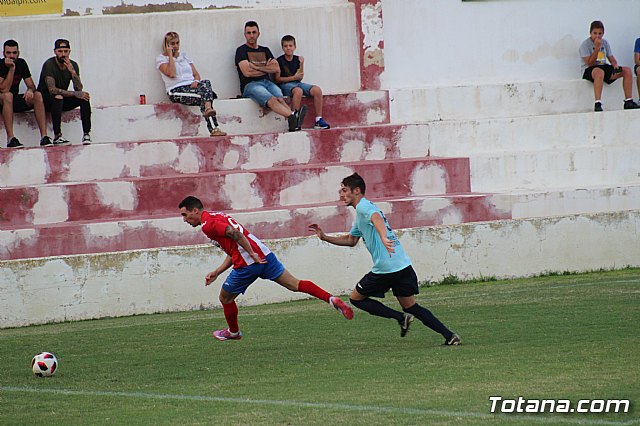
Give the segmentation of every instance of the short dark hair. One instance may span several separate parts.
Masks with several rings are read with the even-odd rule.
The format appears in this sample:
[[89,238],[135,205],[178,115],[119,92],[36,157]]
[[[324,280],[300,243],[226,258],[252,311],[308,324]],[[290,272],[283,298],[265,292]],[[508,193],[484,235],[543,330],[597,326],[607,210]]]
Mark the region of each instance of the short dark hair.
[[245,30],[248,27],[256,27],[258,30],[259,32],[259,27],[257,22],[255,21],[247,21],[244,26]]
[[282,37],[281,41],[281,45],[285,43],[286,42],[293,42],[294,46],[296,45],[296,41],[294,36],[290,35],[286,35]]
[[602,21],[597,20],[590,23],[590,31],[588,32],[592,32],[595,29],[602,29],[604,32],[604,26],[602,22]]
[[346,187],[348,187],[352,192],[356,188],[360,188],[361,193],[364,195],[366,190],[366,185],[364,180],[361,176],[356,173],[351,175],[344,178],[341,183]]
[[14,39],[10,39],[6,41],[5,40],[3,47],[3,52],[5,47],[14,47],[18,48],[19,47],[17,41],[13,40]]
[[186,198],[182,200],[178,207],[181,208],[185,207],[184,208],[190,211],[191,211],[195,208],[199,210],[203,210],[203,205],[200,199],[197,198],[193,196],[187,196]]

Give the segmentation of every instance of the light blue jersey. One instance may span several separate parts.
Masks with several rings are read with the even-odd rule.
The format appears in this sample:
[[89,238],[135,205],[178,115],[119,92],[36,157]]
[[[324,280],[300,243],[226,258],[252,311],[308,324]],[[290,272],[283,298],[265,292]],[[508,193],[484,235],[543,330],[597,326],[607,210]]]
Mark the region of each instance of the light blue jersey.
[[[363,238],[366,246],[372,257],[373,263],[372,272],[378,274],[385,274],[399,271],[411,265],[411,261],[404,251],[397,237],[390,227],[386,218],[380,209],[374,204],[365,198],[362,198],[356,207],[356,219],[350,231],[350,235]],[[383,218],[387,231],[387,238],[395,244],[394,248],[395,252],[390,254],[382,242],[371,220],[373,213],[377,213]]]

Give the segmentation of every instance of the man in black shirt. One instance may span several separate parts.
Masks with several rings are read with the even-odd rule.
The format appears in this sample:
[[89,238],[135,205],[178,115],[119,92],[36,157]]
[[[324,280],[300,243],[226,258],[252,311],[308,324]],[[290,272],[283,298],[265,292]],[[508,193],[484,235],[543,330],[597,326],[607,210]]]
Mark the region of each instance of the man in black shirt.
[[[13,130],[13,113],[26,111],[34,109],[36,121],[39,128],[41,137],[40,146],[52,146],[52,141],[46,133],[46,120],[42,94],[36,88],[26,61],[19,57],[19,46],[15,40],[6,40],[3,46],[3,59],[0,63],[0,101],[7,139],[7,148],[20,148],[24,147],[15,136]],[[19,94],[19,86],[23,79],[27,88],[24,94]]]
[[[91,118],[90,93],[83,91],[83,85],[80,79],[79,65],[69,57],[71,51],[69,41],[64,39],[57,39],[54,45],[55,56],[47,60],[43,65],[37,90],[42,91],[45,108],[50,111],[54,133],[54,145],[61,145],[70,143],[62,136],[61,125],[61,119],[62,111],[68,111],[80,107],[83,132],[82,144],[86,145],[90,144]],[[68,91],[70,82],[73,81],[74,91]]]
[[267,107],[288,120],[289,131],[299,130],[307,108],[302,106],[298,111],[293,112],[285,102],[281,89],[270,80],[270,75],[279,71],[279,65],[268,47],[259,46],[257,41],[260,34],[258,24],[254,21],[249,21],[245,23],[244,35],[247,42],[236,49],[235,62],[237,68],[242,96],[250,98],[263,107]]

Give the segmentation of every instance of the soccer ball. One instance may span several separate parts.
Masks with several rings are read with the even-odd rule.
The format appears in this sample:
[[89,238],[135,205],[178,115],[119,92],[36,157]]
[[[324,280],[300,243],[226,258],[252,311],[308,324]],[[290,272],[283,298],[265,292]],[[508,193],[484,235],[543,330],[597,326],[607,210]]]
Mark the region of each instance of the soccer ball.
[[41,352],[33,357],[32,362],[31,362],[33,374],[39,377],[49,377],[53,375],[56,371],[58,366],[58,362],[56,357],[52,353],[46,352]]

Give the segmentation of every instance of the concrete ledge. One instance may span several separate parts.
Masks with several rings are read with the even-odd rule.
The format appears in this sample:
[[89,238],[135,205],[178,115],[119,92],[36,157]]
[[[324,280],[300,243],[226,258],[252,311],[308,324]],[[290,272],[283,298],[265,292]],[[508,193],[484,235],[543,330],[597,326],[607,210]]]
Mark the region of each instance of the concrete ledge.
[[433,122],[428,124],[428,147],[431,155],[446,156],[472,156],[476,154],[507,154],[521,152],[530,152],[550,150],[569,151],[575,148],[600,148],[613,146],[624,147],[637,147],[637,136],[640,132],[640,110],[627,110],[602,113],[575,113],[488,119]]
[[[28,228],[10,227],[0,231],[0,260],[117,251],[206,243],[206,237],[201,232],[193,232],[174,211],[171,215],[161,216],[156,215],[137,219],[97,222],[68,222],[51,225],[36,225]],[[500,206],[496,208],[493,196],[485,194],[463,194],[459,195],[374,199],[378,204],[394,227],[405,228],[411,227],[503,219],[511,217],[508,200],[500,202]],[[308,224],[321,222],[326,232],[336,232],[349,229],[353,220],[353,210],[334,203],[325,203],[309,207],[299,206],[288,208],[230,212],[237,221],[257,235],[268,235],[272,238],[285,238],[309,235]]]
[[[100,107],[92,109],[92,138],[94,144],[187,137],[208,137],[209,133],[198,107],[192,107],[169,103],[158,104]],[[334,127],[346,127],[389,123],[388,93],[384,91],[365,91],[340,94],[326,95],[323,103],[324,118]],[[288,132],[287,120],[277,114],[260,107],[251,99],[237,99],[215,100],[214,105],[218,113],[218,119],[221,128],[229,135],[259,134],[274,132]],[[27,147],[39,147],[39,132],[32,112],[14,114],[14,134]],[[62,132],[75,145],[81,145],[82,132],[79,109],[63,113]],[[307,105],[309,110],[303,125],[303,129],[313,129],[315,113],[310,99],[304,99],[303,104]],[[0,119],[0,133],[4,133],[4,122]],[[51,137],[52,128],[49,120],[47,128]]]
[[[404,197],[372,199],[381,207],[393,228],[404,228],[465,223],[513,218],[517,219],[575,214],[590,214],[628,210],[640,210],[640,185],[621,187],[605,187],[517,193],[479,194],[474,193],[439,196]],[[191,232],[174,211],[171,215],[103,222],[69,222],[51,225],[37,225],[26,228],[13,227],[0,230],[0,259],[5,260],[115,251],[198,244],[206,242],[205,236],[198,232]],[[267,235],[273,238],[283,238],[309,236],[307,226],[311,223],[322,223],[326,232],[340,232],[349,229],[353,220],[353,211],[335,203],[325,203],[307,207],[298,206],[285,209],[270,209],[230,212],[237,220],[257,235]]]
[[258,135],[230,136],[219,138],[192,138],[139,142],[129,142],[83,146],[66,146],[44,149],[0,150],[0,188],[67,182],[83,182],[100,180],[179,175],[228,170],[249,170],[300,164],[320,164],[374,160],[387,160],[410,157],[426,157],[428,153],[428,129],[425,125],[417,126],[372,125],[365,127],[340,128],[288,133],[270,133]]
[[[593,84],[585,80],[578,79],[574,80],[543,81],[493,84],[481,84],[390,89],[390,101],[391,120],[395,123],[422,123],[440,120],[455,120],[478,119],[587,112],[593,112],[594,99]],[[602,100],[605,112],[622,110],[624,95],[621,81],[604,88]]]
[[0,192],[0,205],[13,207],[1,210],[2,226],[24,226],[86,220],[112,220],[122,218],[174,214],[178,204],[186,195],[197,195],[210,210],[231,210],[254,209],[307,205],[335,201],[341,179],[357,171],[366,179],[368,189],[382,197],[420,195],[435,195],[470,192],[469,161],[465,158],[441,158],[427,157],[423,158],[292,166],[232,172],[210,172],[193,175],[141,178],[134,179],[7,188]]
[[[205,274],[223,259],[222,253],[208,244],[194,247],[182,247],[25,260],[0,261],[0,327],[14,327],[41,323],[159,312],[189,310],[218,307],[217,286],[205,287],[200,284]],[[412,229],[399,233],[399,238],[410,256],[420,280],[438,280],[451,274],[463,279],[478,277],[502,278],[527,276],[552,271],[571,271],[578,272],[640,265],[640,248],[638,244],[640,224],[640,210],[613,213],[502,221]],[[297,238],[267,242],[290,271],[304,278],[313,280],[331,292],[344,295],[369,269],[370,259],[362,244],[354,249],[331,246],[314,238]],[[246,295],[238,300],[242,306],[297,299],[304,296],[289,292],[276,285],[253,285]],[[326,265],[340,265],[336,268],[327,268]]]
[[640,184],[640,165],[637,160],[640,156],[640,147],[628,147],[608,147],[576,148],[572,150],[550,150],[530,152],[519,152],[487,154],[479,154],[471,157],[471,174],[472,190],[478,192],[489,192],[545,190],[556,188],[584,188],[603,186],[623,186]]

